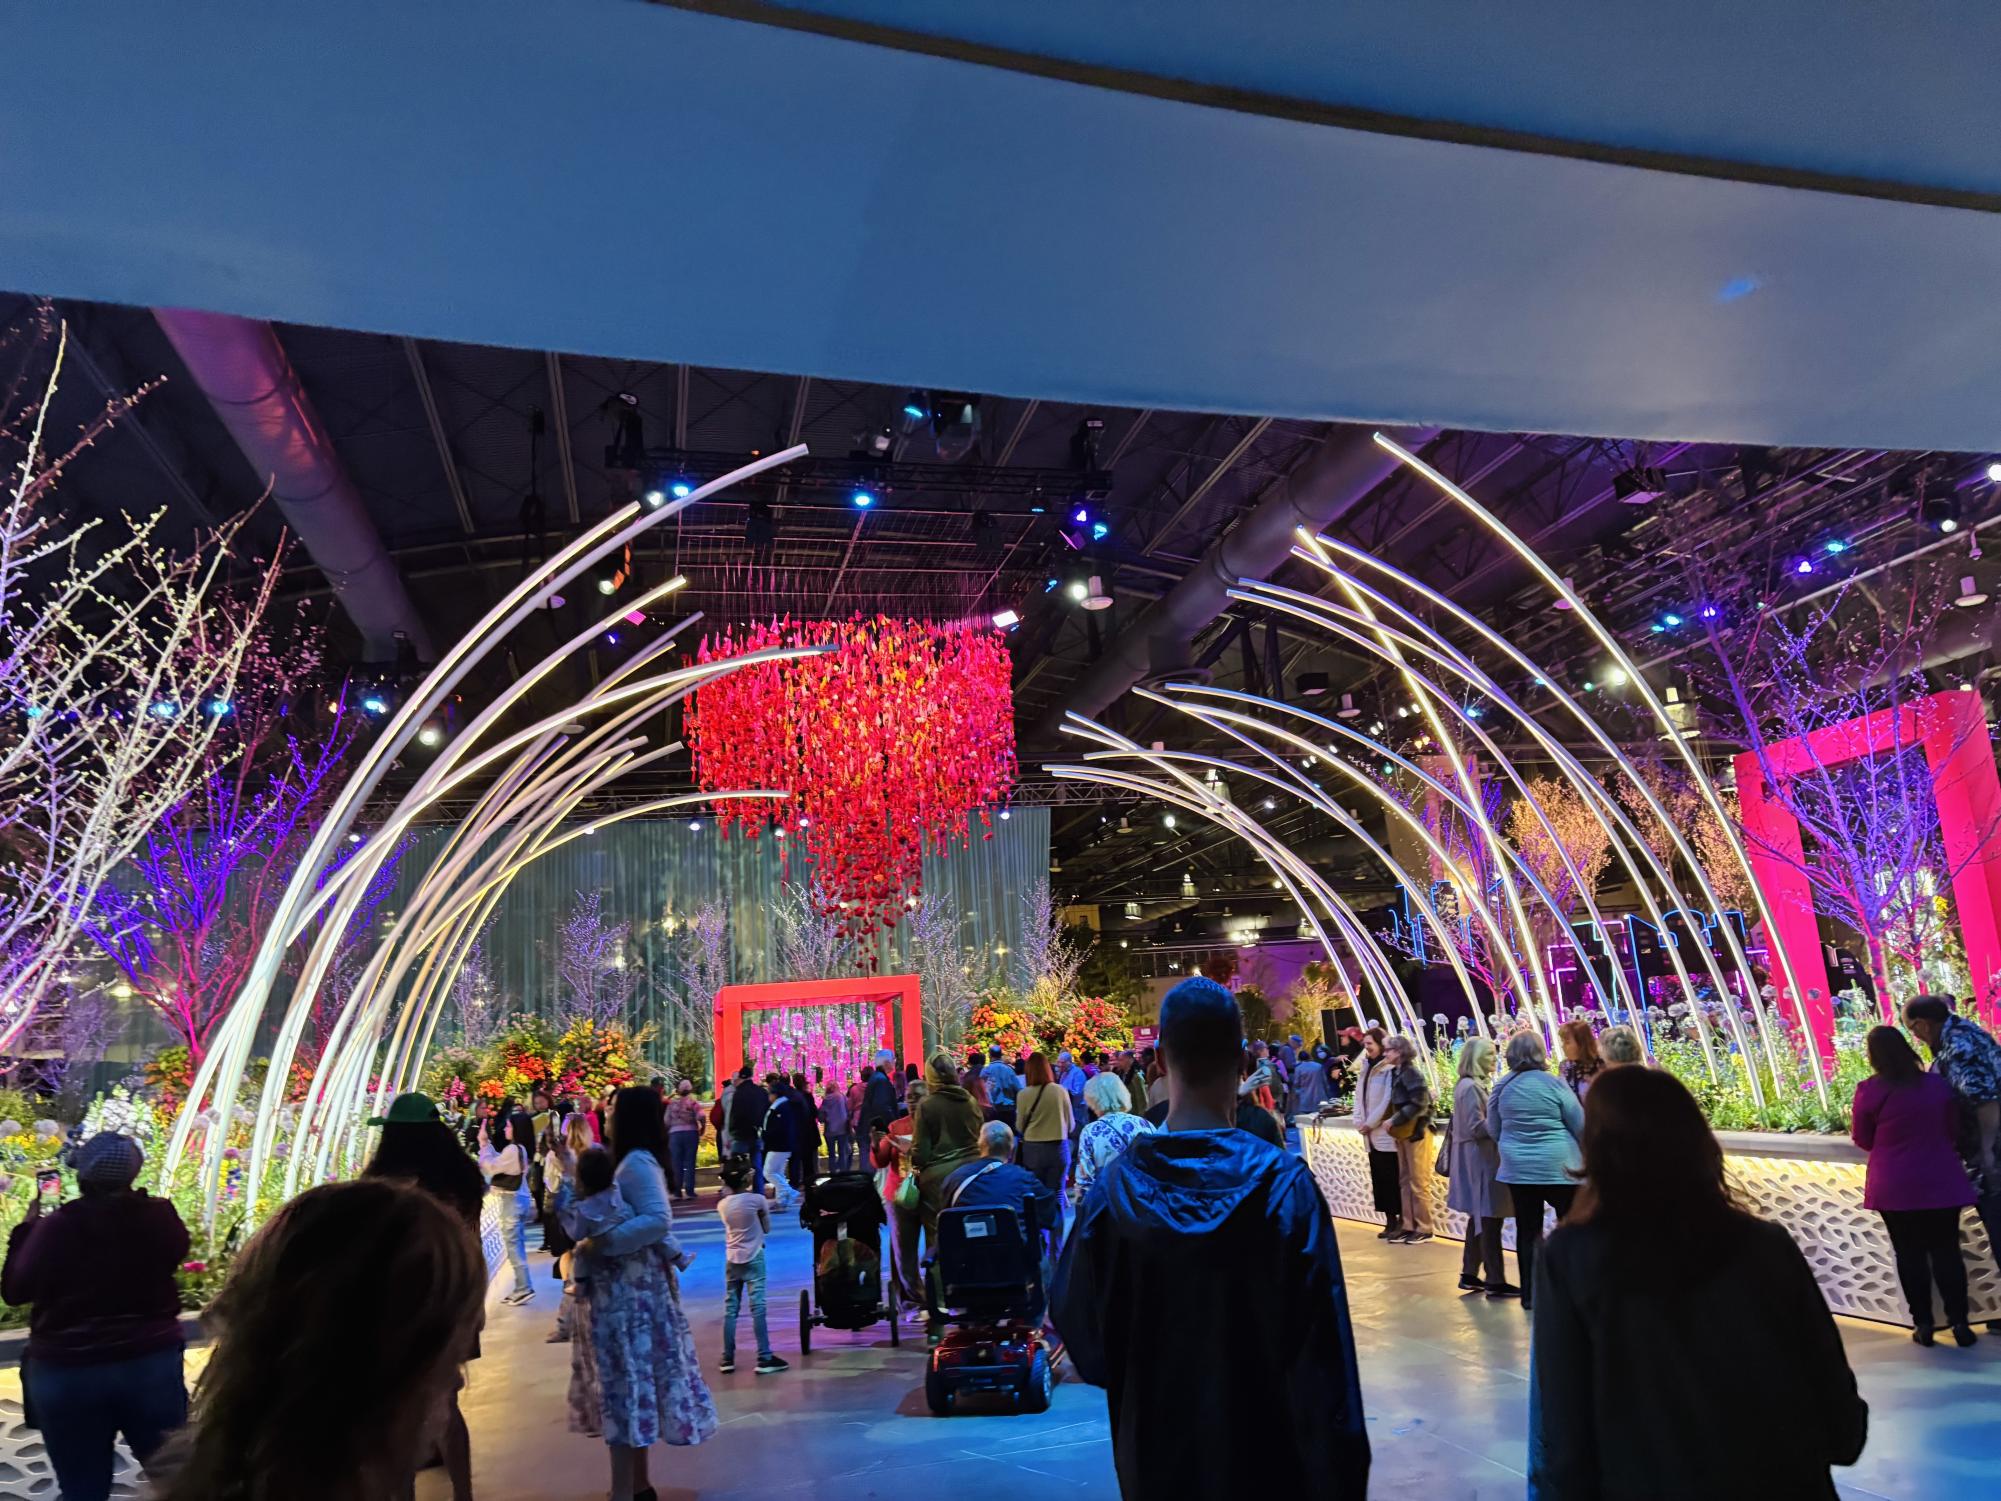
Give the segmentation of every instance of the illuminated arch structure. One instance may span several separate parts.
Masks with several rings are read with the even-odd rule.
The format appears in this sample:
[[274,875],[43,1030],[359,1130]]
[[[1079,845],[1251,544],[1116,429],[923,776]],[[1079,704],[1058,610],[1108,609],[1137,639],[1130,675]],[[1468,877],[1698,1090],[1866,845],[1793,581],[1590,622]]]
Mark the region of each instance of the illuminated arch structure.
[[[716,799],[788,797],[789,789],[746,789],[654,799],[568,828],[564,823],[587,798],[625,774],[680,750],[678,743],[649,749],[640,726],[702,683],[751,663],[821,654],[832,647],[774,648],[723,661],[662,670],[660,661],[696,615],[683,619],[564,709],[495,740],[499,720],[539,681],[626,613],[668,597],[686,581],[672,578],[582,630],[517,678],[440,752],[388,816],[333,875],[319,879],[383,774],[446,694],[520,623],[598,561],[677,512],[747,478],[806,454],[803,444],[755,461],[655,509],[632,503],[611,514],[527,575],[451,648],[398,709],[329,807],[276,909],[244,981],[197,1072],[166,1147],[162,1174],[170,1182],[200,1134],[201,1175],[211,1221],[220,1195],[226,1131],[203,1126],[231,1114],[287,950],[324,914],[281,1019],[254,1118],[244,1181],[255,1186],[282,1160],[284,1196],[355,1166],[367,1136],[360,1124],[396,1093],[415,1087],[462,958],[516,874],[533,861],[612,822]],[[418,815],[454,788],[483,775],[488,785],[421,877],[394,930],[380,940],[335,1020],[302,1102],[286,1103],[292,1064],[340,938],[370,881]]]
[[[1505,777],[1560,852],[1551,818],[1469,701],[1476,694],[1523,731],[1577,793],[1636,889],[1645,919],[1667,938],[1672,918],[1723,909],[1694,851],[1639,768],[1552,676],[1452,600],[1364,551],[1302,529],[1293,553],[1338,586],[1338,601],[1243,578],[1230,598],[1281,613],[1391,667],[1445,753],[1452,776],[1437,777],[1374,736],[1292,705],[1240,692],[1174,682],[1140,695],[1238,741],[1248,760],[1148,749],[1080,715],[1068,715],[1063,729],[1095,745],[1076,761],[1046,767],[1056,777],[1114,785],[1202,815],[1249,843],[1294,901],[1362,1014],[1365,994],[1374,993],[1377,1019],[1424,1044],[1424,1029],[1353,908],[1256,818],[1187,765],[1227,771],[1314,807],[1353,834],[1399,885],[1408,908],[1431,934],[1465,992],[1477,1027],[1486,1032],[1484,1008],[1426,881],[1410,877],[1342,805],[1337,793],[1369,796],[1419,837],[1462,892],[1479,888],[1384,780],[1399,774],[1423,782],[1489,846],[1500,901],[1466,901],[1457,919],[1477,921],[1523,1012],[1548,1036],[1560,1019],[1530,911],[1545,907],[1596,992],[1616,1010],[1638,1001],[1617,962],[1594,967],[1593,949],[1521,855],[1483,814],[1477,779],[1457,749],[1463,739]],[[1722,829],[1754,892],[1753,918],[1764,922],[1784,1008],[1807,1038],[1817,1038],[1821,996],[1804,989],[1800,929],[1774,921],[1754,867],[1703,765],[1618,641],[1532,549],[1455,483],[1379,433],[1374,439],[1512,549],[1619,666]],[[1723,953],[1704,944],[1663,943],[1712,1075],[1740,1068],[1755,1103],[1764,1106],[1764,1086],[1750,1061],[1761,1048],[1775,1078],[1781,1076],[1772,1024],[1747,1033],[1737,1004],[1722,1005],[1720,1037],[1698,1003],[1700,970],[1718,1000],[1732,995],[1725,968],[1737,973],[1747,1005],[1764,1010],[1739,928],[1727,920],[1714,925]],[[1532,711],[1505,691],[1453,638],[1416,613],[1420,606],[1530,677],[1549,704],[1541,713],[1590,737],[1635,787],[1692,875],[1685,884],[1653,853],[1623,805]],[[1561,857],[1587,915],[1586,931],[1609,931],[1566,852]],[[1823,1104],[1827,1097],[1822,1046],[1803,1049]]]

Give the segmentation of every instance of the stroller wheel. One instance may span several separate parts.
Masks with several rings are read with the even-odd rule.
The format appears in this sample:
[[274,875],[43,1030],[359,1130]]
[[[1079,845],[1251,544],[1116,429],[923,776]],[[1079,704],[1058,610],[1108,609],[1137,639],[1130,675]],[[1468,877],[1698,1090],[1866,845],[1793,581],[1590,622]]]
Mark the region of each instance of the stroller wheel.
[[799,1330],[801,1355],[811,1354],[811,1332],[814,1321],[812,1314],[811,1295],[809,1291],[802,1289],[800,1295]]

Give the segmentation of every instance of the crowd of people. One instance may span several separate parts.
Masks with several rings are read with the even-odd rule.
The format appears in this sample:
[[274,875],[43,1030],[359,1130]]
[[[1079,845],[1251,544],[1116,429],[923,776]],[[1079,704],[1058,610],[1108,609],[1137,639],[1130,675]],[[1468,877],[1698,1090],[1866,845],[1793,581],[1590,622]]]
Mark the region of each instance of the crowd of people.
[[[74,1152],[77,1199],[25,1222],[10,1239],[0,1293],[33,1309],[23,1388],[67,1498],[97,1501],[111,1492],[113,1440],[122,1435],[166,1499],[410,1496],[419,1463],[440,1460],[456,1501],[471,1501],[471,1441],[458,1399],[483,1326],[482,1208],[492,1203],[515,1306],[535,1296],[524,1237],[539,1221],[563,1287],[550,1340],[569,1344],[568,1427],[606,1444],[613,1501],[651,1501],[650,1448],[703,1442],[719,1422],[679,1293],[692,1254],[676,1238],[673,1205],[696,1194],[696,1149],[706,1126],[719,1132],[725,1303],[719,1373],[734,1372],[740,1312],[749,1303],[760,1376],[785,1371],[767,1320],[765,1244],[777,1209],[827,1169],[873,1171],[891,1230],[889,1272],[916,1317],[932,1316],[922,1256],[944,1206],[1013,1207],[1042,1245],[1051,1324],[1081,1379],[1104,1388],[1124,1494],[1235,1495],[1252,1451],[1261,1487],[1331,1497],[1366,1495],[1371,1454],[1340,1254],[1324,1197],[1284,1130],[1350,1085],[1386,1239],[1408,1245],[1434,1236],[1430,1176],[1445,1174],[1447,1206],[1467,1217],[1460,1288],[1532,1308],[1530,1463],[1537,1496],[1833,1496],[1830,1469],[1860,1456],[1868,1419],[1826,1301],[1790,1234],[1751,1215],[1732,1194],[1719,1145],[1685,1087],[1642,1062],[1637,1038],[1566,1024],[1555,1068],[1533,1032],[1494,1044],[1472,1038],[1459,1047],[1449,1115],[1440,1111],[1409,1039],[1366,1030],[1334,1050],[1248,1042],[1231,992],[1200,977],[1177,985],[1162,1002],[1158,1049],[1089,1056],[932,1055],[921,1071],[884,1052],[850,1082],[744,1070],[707,1106],[687,1083],[618,1089],[600,1101],[499,1102],[457,1134],[421,1094],[392,1101],[363,1178],[314,1189],[287,1203],[244,1249],[205,1319],[215,1339],[190,1425],[175,1277],[189,1238],[171,1204],[139,1192],[140,1146],[101,1132]],[[1920,1344],[1935,1344],[1934,1302],[1956,1345],[1974,1345],[1959,1229],[1970,1206],[1995,1230],[2001,1044],[1943,999],[1922,996],[1867,1038],[1872,1072],[1855,1095],[1853,1139],[1868,1155],[1865,1204],[1882,1216]],[[1502,1225],[1517,1220],[1517,1284],[1505,1280]],[[1256,1267],[1258,1299],[1217,1297]]]

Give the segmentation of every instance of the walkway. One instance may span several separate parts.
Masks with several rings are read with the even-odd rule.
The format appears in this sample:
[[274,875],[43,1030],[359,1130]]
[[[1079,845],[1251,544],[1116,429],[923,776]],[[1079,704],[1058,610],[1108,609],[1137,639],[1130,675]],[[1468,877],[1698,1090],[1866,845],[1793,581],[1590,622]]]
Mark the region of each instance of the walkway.
[[[682,1221],[683,1237],[701,1253],[683,1288],[724,1424],[716,1440],[690,1450],[654,1450],[654,1479],[663,1500],[822,1496],[1014,1501],[1030,1490],[1088,1498],[1116,1497],[1101,1393],[1065,1380],[1046,1415],[930,1417],[922,1399],[922,1340],[893,1351],[882,1328],[851,1335],[818,1330],[814,1355],[798,1356],[797,1293],[807,1283],[809,1238],[789,1216],[769,1248],[774,1344],[795,1368],[773,1378],[752,1375],[749,1318],[740,1326],[738,1373],[722,1378],[711,1369],[720,1347],[721,1236],[714,1214],[703,1210]],[[1349,1276],[1379,1496],[1425,1495],[1436,1501],[1495,1501],[1524,1495],[1528,1323],[1516,1305],[1463,1300],[1453,1292],[1459,1246],[1384,1247],[1367,1226],[1338,1221]],[[1844,1496],[1921,1500],[1949,1494],[2001,1494],[2001,1338],[1986,1336],[1975,1350],[1918,1351],[1898,1330],[1844,1321],[1843,1331],[1872,1411],[1872,1438],[1861,1464],[1841,1474]],[[543,1344],[556,1302],[547,1288],[522,1310],[494,1305],[467,1399],[480,1501],[596,1501],[607,1493],[603,1446],[563,1431],[568,1348]],[[448,1496],[441,1474],[431,1471],[419,1487],[421,1501]]]

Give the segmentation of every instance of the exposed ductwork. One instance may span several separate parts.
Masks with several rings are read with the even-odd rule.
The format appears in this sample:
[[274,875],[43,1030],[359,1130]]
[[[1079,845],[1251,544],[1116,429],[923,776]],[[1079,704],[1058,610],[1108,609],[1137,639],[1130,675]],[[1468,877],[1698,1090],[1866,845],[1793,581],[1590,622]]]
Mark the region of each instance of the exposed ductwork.
[[[1373,442],[1370,427],[1343,427],[1328,436],[1310,460],[1217,541],[1186,576],[1128,625],[1040,729],[1049,741],[1058,734],[1065,709],[1093,717],[1138,682],[1166,678],[1186,669],[1193,636],[1223,613],[1228,604],[1227,593],[1243,577],[1266,577],[1284,561],[1295,544],[1294,528],[1323,529],[1348,511],[1398,468],[1397,458]],[[1413,451],[1436,436],[1436,428],[1388,430],[1401,445]]]
[[399,636],[406,637],[421,661],[434,660],[431,639],[378,532],[299,381],[270,323],[187,309],[155,309],[155,316],[195,383],[211,403],[261,483],[268,482],[277,505],[309,557],[320,568],[363,639],[365,658],[373,663],[396,660]]

